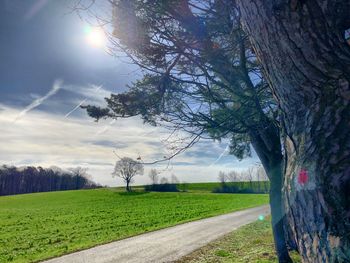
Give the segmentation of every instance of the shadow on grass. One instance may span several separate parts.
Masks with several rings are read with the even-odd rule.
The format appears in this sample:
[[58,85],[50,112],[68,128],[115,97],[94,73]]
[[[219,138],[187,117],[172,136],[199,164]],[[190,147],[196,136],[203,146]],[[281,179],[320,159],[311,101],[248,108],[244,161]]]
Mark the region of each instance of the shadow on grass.
[[141,191],[136,191],[134,192],[119,192],[118,195],[125,196],[135,196],[140,195],[149,194],[149,192]]

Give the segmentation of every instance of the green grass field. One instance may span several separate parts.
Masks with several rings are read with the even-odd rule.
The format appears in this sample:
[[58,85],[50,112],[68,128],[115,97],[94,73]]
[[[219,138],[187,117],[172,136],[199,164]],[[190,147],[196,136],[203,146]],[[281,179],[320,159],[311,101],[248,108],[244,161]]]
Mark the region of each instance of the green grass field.
[[[242,227],[231,233],[209,244],[190,254],[175,263],[254,263],[274,263],[278,262],[274,247],[270,218],[263,220],[254,222]],[[300,263],[301,259],[297,253],[290,253],[294,263]]]
[[33,262],[119,239],[193,220],[265,204],[269,201],[267,195],[239,194],[218,194],[194,192],[180,193],[151,193],[137,192],[128,194],[109,189],[97,189],[95,190],[87,190],[41,193],[0,197],[0,262]]

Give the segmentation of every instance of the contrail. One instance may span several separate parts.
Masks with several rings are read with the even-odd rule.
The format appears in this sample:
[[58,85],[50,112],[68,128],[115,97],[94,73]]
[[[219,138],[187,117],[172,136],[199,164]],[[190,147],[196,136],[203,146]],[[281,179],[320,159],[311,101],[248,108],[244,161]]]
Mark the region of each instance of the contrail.
[[95,85],[91,85],[91,86],[96,88],[95,91],[95,92],[99,91],[102,87],[102,85],[99,86]]
[[229,148],[229,144],[227,144],[226,148],[224,150],[214,162],[209,165],[209,167],[210,167],[216,163],[223,157],[227,150],[228,152]]
[[34,101],[22,110],[19,114],[15,119],[14,122],[15,122],[22,117],[28,112],[33,109],[37,107],[45,101],[45,100],[54,95],[60,90],[63,83],[63,81],[61,80],[55,80],[55,81],[51,90],[44,96],[34,100]]
[[27,20],[31,19],[33,17],[42,9],[47,5],[48,1],[49,0],[37,0],[34,4],[25,15],[24,18]]
[[[86,98],[83,100],[76,106],[70,111],[65,115],[65,119],[66,118],[72,113],[80,107],[83,103],[87,101],[87,98]],[[101,86],[92,85],[90,86],[95,87],[95,92],[97,92],[103,87]]]
[[83,103],[87,101],[87,98],[86,98],[83,100],[75,107],[69,112],[65,115],[65,119],[66,118],[72,113],[80,107]]

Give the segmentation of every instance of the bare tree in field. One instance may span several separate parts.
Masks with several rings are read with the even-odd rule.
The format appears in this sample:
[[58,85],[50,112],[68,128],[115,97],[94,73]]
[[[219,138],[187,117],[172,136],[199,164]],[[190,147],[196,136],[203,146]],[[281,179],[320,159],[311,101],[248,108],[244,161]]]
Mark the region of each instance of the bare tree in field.
[[169,180],[165,177],[162,177],[160,180],[160,184],[164,185],[165,184],[169,184]]
[[241,189],[245,188],[245,182],[249,181],[248,180],[247,171],[245,170],[243,170],[239,172],[239,176],[240,186]]
[[247,176],[247,178],[249,182],[250,189],[253,189],[253,182],[255,170],[254,167],[249,167],[246,172]]
[[219,182],[223,185],[225,185],[227,181],[227,174],[226,176],[225,172],[220,171],[218,177]]
[[260,164],[257,169],[257,174],[259,185],[258,191],[262,190],[261,186],[261,182],[263,182],[263,191],[268,193],[269,187],[268,188],[269,180],[263,167]]
[[171,177],[171,183],[174,184],[178,184],[179,182],[179,180],[175,174],[172,174]]
[[155,169],[151,169],[149,172],[148,176],[150,179],[153,185],[158,184],[159,178],[159,172]]
[[117,161],[113,172],[112,175],[115,176],[122,178],[125,181],[126,185],[126,191],[130,192],[131,190],[130,184],[135,176],[138,175],[143,175],[144,169],[143,164],[128,157],[124,157]]
[[230,171],[227,175],[227,177],[228,181],[233,182],[237,182],[239,181],[239,177],[240,177],[238,172],[236,171]]

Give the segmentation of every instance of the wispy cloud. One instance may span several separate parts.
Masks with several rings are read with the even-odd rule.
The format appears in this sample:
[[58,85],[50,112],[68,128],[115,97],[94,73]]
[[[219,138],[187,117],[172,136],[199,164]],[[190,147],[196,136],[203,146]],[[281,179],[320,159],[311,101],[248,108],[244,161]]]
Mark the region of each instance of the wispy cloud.
[[[168,131],[158,127],[143,125],[142,120],[137,117],[128,119],[112,120],[102,120],[98,122],[91,122],[89,116],[83,115],[78,118],[64,118],[65,110],[60,115],[48,108],[56,108],[58,104],[54,104],[60,96],[50,99],[50,104],[46,105],[38,110],[33,111],[15,125],[11,125],[16,117],[25,115],[29,110],[34,108],[58,91],[60,85],[55,85],[45,96],[37,98],[21,112],[15,107],[0,103],[0,132],[3,136],[0,145],[0,164],[29,165],[39,165],[45,167],[55,165],[64,168],[75,166],[86,166],[93,177],[99,183],[113,186],[124,184],[109,175],[116,158],[112,151],[116,149],[119,155],[135,158],[140,154],[145,161],[161,160],[167,152],[166,146],[162,144],[161,138],[169,136]],[[226,145],[222,143],[203,141],[195,145],[185,153],[175,157],[171,166],[168,167],[167,162],[145,167],[147,173],[149,169],[156,167],[160,170],[165,170],[161,176],[170,176],[172,172],[183,182],[216,181],[218,171],[228,171],[232,169],[246,168],[257,160],[252,158],[239,162],[230,156],[226,156],[223,151]],[[146,175],[137,179],[136,184],[149,183]],[[88,85],[87,89],[92,92],[96,92],[96,89]],[[105,91],[101,88],[98,93],[93,95],[100,95]],[[78,102],[68,104],[73,108]],[[63,102],[59,100],[59,105],[65,106]],[[215,158],[216,160],[212,165],[207,167]],[[61,89],[66,89],[68,85],[64,85]],[[86,96],[89,103],[91,98]],[[84,98],[80,93],[80,98]]]
[[80,85],[82,86],[74,85],[66,85],[62,88],[65,90],[73,93],[76,94],[82,98],[86,98],[90,103],[99,105],[105,103],[105,97],[109,97],[111,93],[111,91],[105,89],[103,86],[99,85],[90,84],[88,85]]
[[55,80],[55,81],[52,88],[51,89],[47,94],[42,97],[36,99],[30,104],[21,111],[17,116],[14,121],[16,122],[18,120],[28,113],[28,112],[42,104],[42,103],[50,97],[54,95],[61,89],[63,82],[62,80]]
[[115,119],[114,119],[110,121],[108,125],[105,125],[102,129],[95,133],[95,137],[96,136],[100,135],[106,132],[116,121]]

